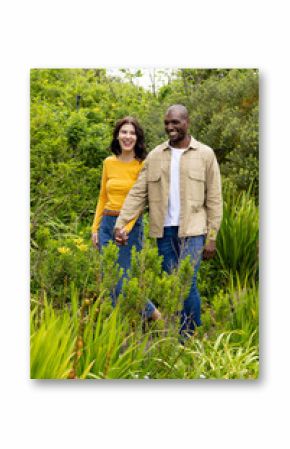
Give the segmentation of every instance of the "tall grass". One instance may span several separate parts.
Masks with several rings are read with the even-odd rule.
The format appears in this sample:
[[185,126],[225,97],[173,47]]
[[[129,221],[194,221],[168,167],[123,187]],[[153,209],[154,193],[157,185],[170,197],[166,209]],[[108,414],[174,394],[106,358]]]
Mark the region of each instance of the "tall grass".
[[[159,327],[155,322],[153,328],[143,331],[138,327],[133,331],[128,316],[122,314],[119,305],[112,312],[101,296],[95,301],[85,299],[79,304],[77,291],[72,288],[72,307],[54,310],[52,305],[45,300],[43,304],[37,303],[31,311],[31,378],[38,379],[142,379],[146,378],[155,379],[188,379],[211,378],[221,379],[254,378],[258,377],[258,347],[256,342],[255,331],[250,334],[243,330],[220,332],[219,328],[211,335],[202,333],[186,341],[185,345],[180,345],[178,336],[167,328]],[[241,323],[245,325],[242,312],[237,314]]]
[[34,379],[64,379],[68,377],[73,356],[75,343],[75,335],[71,317],[68,311],[64,309],[61,314],[54,310],[52,306],[45,299],[43,308],[38,303],[31,312],[31,318],[30,322],[31,330],[30,357],[30,377]]
[[258,209],[253,198],[250,196],[250,192],[243,192],[238,194],[231,191],[226,191],[224,198],[224,209],[222,225],[218,236],[217,247],[217,261],[220,269],[229,274],[238,274],[241,280],[252,277],[256,278],[258,274],[258,246],[259,224]]
[[56,309],[45,300],[42,306],[39,302],[34,306],[31,312],[31,378],[37,379],[94,378],[131,378],[140,374],[140,362],[143,360],[149,335],[133,332],[128,333],[129,323],[121,317],[118,306],[112,312],[106,301],[102,302],[101,296],[94,302],[88,299],[83,300],[82,304],[78,305],[77,291],[72,288],[72,308],[67,307],[62,310]]
[[210,303],[203,306],[203,312],[202,316],[203,326],[202,330],[212,337],[219,332],[228,331],[238,331],[233,338],[243,344],[249,340],[253,336],[254,343],[258,346],[259,332],[259,302],[258,285],[252,280],[250,281],[244,280],[242,284],[239,278],[232,275],[230,279],[230,285],[227,291],[220,290],[212,299]]
[[237,342],[236,334],[243,334],[243,331],[221,332],[214,341],[206,339],[198,340],[193,340],[192,343],[186,351],[187,355],[192,361],[193,370],[188,370],[185,374],[185,378],[231,379],[256,379],[259,374],[259,365],[258,363],[259,357],[257,345],[252,342],[255,337],[255,331],[243,345]]

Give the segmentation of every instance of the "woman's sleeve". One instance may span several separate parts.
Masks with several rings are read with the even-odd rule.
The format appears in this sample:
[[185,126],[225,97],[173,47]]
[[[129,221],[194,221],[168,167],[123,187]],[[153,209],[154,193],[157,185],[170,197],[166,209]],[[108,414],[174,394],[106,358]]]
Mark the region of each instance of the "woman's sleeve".
[[107,179],[107,173],[106,164],[104,160],[103,167],[102,176],[100,189],[98,202],[97,205],[94,219],[93,223],[92,230],[93,233],[97,232],[101,222],[102,218],[103,210],[104,210],[107,199],[106,185]]

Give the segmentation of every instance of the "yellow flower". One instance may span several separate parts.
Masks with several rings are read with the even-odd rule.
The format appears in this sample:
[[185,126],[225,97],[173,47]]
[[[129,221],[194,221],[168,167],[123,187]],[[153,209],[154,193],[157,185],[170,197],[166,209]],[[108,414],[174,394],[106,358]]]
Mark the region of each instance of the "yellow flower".
[[81,244],[77,245],[78,249],[83,252],[86,252],[88,249],[88,245],[84,244]]
[[64,254],[70,254],[70,252],[71,252],[69,248],[65,247],[59,247],[58,250],[59,253]]
[[77,239],[73,239],[73,242],[77,245],[81,245],[83,243],[83,239],[81,238],[75,238]]

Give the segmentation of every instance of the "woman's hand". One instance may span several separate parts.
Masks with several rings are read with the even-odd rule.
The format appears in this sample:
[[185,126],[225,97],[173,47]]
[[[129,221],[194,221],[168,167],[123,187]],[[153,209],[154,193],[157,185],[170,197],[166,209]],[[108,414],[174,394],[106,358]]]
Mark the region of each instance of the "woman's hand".
[[94,233],[92,233],[92,242],[93,246],[97,249],[99,249],[99,244],[98,233],[96,232]]

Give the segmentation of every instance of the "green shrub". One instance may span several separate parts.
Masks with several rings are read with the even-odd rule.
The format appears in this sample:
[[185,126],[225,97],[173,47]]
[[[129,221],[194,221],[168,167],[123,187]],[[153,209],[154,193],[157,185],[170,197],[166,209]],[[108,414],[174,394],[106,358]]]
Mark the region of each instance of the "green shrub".
[[49,229],[43,228],[37,232],[35,244],[31,248],[31,292],[34,293],[38,292],[42,294],[45,292],[49,299],[53,299],[56,304],[60,305],[69,300],[70,296],[69,284],[73,282],[80,291],[83,296],[90,296],[95,294],[97,290],[97,281],[100,276],[100,265],[99,254],[92,246],[90,241],[86,241],[83,237],[71,234],[56,238],[49,238]]
[[258,345],[259,317],[259,302],[258,287],[253,281],[249,284],[247,280],[242,284],[238,278],[231,277],[231,285],[227,291],[220,290],[213,298],[210,304],[204,305],[203,324],[204,331],[212,335],[219,331],[240,331],[242,336],[247,339],[252,335],[255,335],[254,341]]

